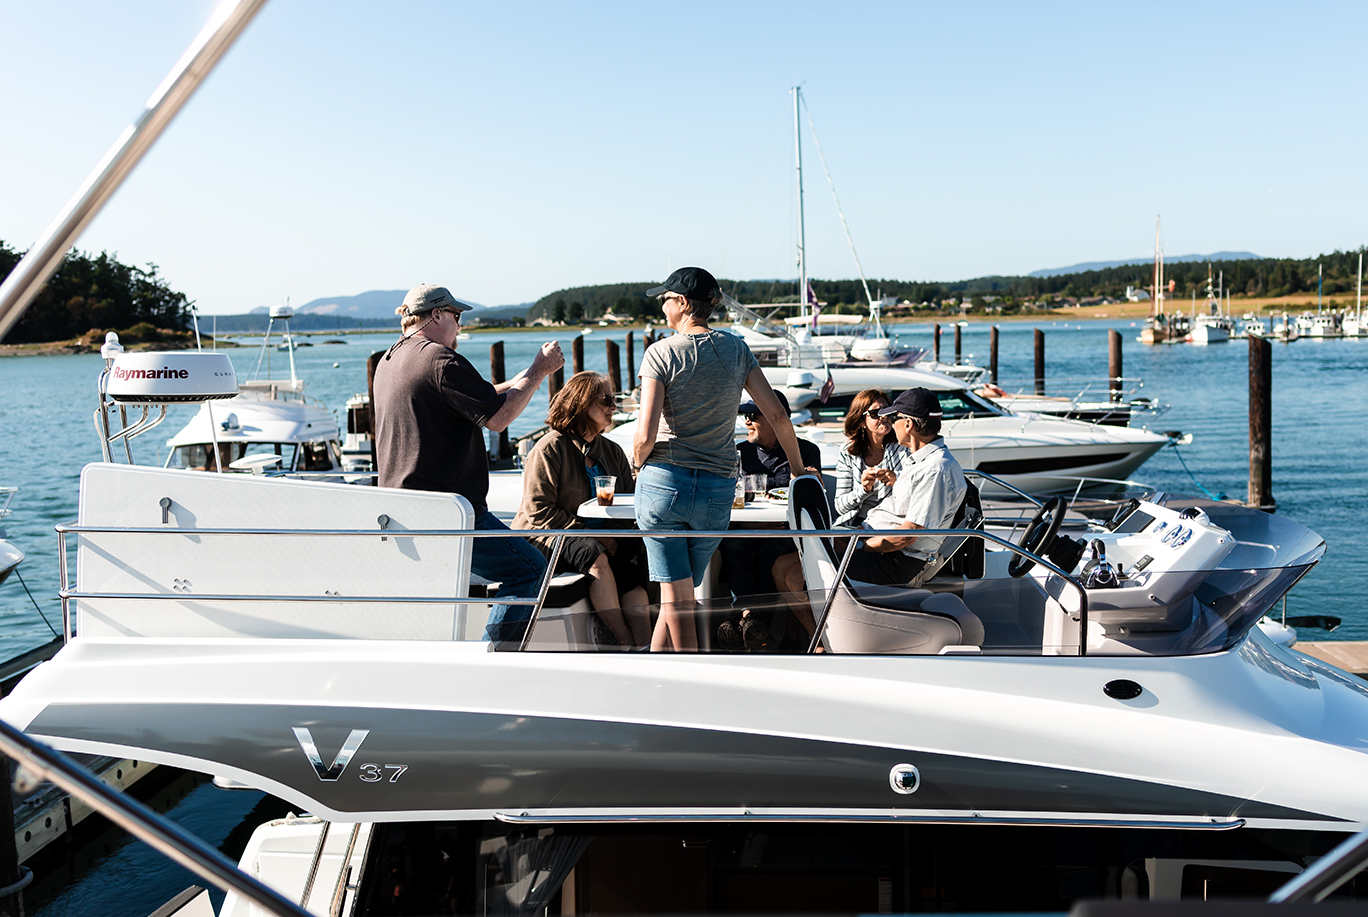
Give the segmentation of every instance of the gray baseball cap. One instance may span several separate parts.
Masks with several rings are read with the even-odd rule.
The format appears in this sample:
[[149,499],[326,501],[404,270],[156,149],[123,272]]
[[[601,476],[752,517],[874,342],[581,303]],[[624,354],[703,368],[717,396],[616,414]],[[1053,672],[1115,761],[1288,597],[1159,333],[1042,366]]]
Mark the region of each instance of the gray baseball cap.
[[473,306],[454,297],[447,288],[430,284],[421,284],[411,289],[404,298],[402,307],[407,315],[417,315],[439,308],[447,308],[462,312],[471,310]]

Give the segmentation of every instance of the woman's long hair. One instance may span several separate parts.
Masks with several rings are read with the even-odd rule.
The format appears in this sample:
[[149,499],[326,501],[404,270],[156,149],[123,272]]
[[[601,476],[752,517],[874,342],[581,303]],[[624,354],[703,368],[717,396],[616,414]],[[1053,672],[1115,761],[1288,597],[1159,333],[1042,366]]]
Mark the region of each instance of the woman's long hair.
[[[865,414],[878,403],[885,407],[892,403],[888,395],[880,389],[867,389],[860,392],[854,397],[844,420],[844,432],[848,438],[847,453],[863,458],[871,452],[873,443],[865,421]],[[884,445],[890,444],[897,439],[891,429],[882,440]]]
[[602,393],[608,389],[609,381],[607,377],[596,372],[584,371],[573,375],[551,400],[546,423],[561,434],[586,438],[590,431],[591,420],[587,414],[588,408],[602,397]]

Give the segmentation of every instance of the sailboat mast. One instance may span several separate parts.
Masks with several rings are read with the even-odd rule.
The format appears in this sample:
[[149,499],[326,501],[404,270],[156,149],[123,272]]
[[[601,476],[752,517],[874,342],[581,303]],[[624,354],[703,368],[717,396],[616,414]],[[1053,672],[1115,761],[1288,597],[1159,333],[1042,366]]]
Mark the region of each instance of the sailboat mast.
[[799,291],[800,315],[804,316],[808,315],[807,286],[808,287],[805,260],[805,226],[802,169],[800,119],[799,114],[801,88],[796,86],[792,88],[793,98],[797,202],[798,206],[798,246],[797,257],[799,273]]
[[1323,265],[1318,265],[1318,304],[1317,313],[1319,316],[1322,312],[1322,298],[1323,276]]
[[1359,322],[1361,328],[1362,316],[1362,299],[1361,295],[1362,287],[1362,275],[1363,255],[1360,251],[1358,262],[1358,275],[1356,301],[1356,317]]
[[1163,311],[1159,308],[1160,296],[1160,264],[1159,220],[1157,216],[1156,221],[1155,251],[1153,277],[1153,292],[1151,303],[1150,314],[1152,318]]

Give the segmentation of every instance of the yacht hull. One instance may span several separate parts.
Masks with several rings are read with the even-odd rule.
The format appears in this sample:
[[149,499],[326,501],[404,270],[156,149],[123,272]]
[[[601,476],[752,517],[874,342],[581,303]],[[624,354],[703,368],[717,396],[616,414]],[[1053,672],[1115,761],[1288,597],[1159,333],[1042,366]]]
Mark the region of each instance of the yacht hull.
[[[1368,824],[1368,803],[1339,789],[1368,781],[1368,690],[1339,671],[1268,643],[1256,630],[1233,650],[1205,656],[1160,658],[992,657],[685,656],[489,652],[480,644],[388,641],[77,640],[27,678],[0,706],[0,716],[65,751],[118,755],[197,770],[255,786],[334,821],[636,818],[691,819],[887,819],[1010,824],[1289,828],[1344,832]],[[1117,678],[1132,678],[1145,688],[1136,700],[1114,701],[1101,688]],[[897,766],[911,764],[921,775],[915,793],[898,793],[889,780]]]

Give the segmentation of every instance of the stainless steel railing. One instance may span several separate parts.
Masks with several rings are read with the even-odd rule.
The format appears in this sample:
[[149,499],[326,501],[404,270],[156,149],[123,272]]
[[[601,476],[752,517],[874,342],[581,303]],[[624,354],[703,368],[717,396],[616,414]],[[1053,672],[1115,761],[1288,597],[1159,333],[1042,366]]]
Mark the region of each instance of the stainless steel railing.
[[64,754],[28,736],[8,723],[0,719],[0,751],[18,763],[25,779],[50,781],[164,855],[217,887],[234,892],[277,917],[309,917],[306,910],[256,879],[244,873],[215,849],[168,819],[106,785]]
[[[73,635],[70,601],[86,599],[155,601],[284,602],[343,604],[510,605],[533,606],[520,648],[525,649],[544,607],[565,538],[592,535],[593,529],[549,530],[408,530],[374,529],[197,528],[94,526],[61,524],[55,527],[59,537],[58,552],[64,640],[69,643]],[[463,538],[554,537],[552,555],[535,598],[451,596],[394,596],[219,594],[172,592],[86,592],[69,587],[67,535],[122,534],[188,536],[237,536],[344,537]],[[797,531],[785,528],[702,531],[612,529],[613,537],[692,538],[740,538],[817,537],[850,539],[825,602],[809,652],[815,652],[837,589],[841,587],[858,538],[873,536],[907,536],[907,529],[802,529]],[[981,539],[1042,566],[1057,576],[1078,594],[1080,635],[1079,655],[1086,655],[1088,618],[1087,595],[1080,581],[1047,559],[995,534],[974,529],[918,529],[918,537],[960,537]]]

